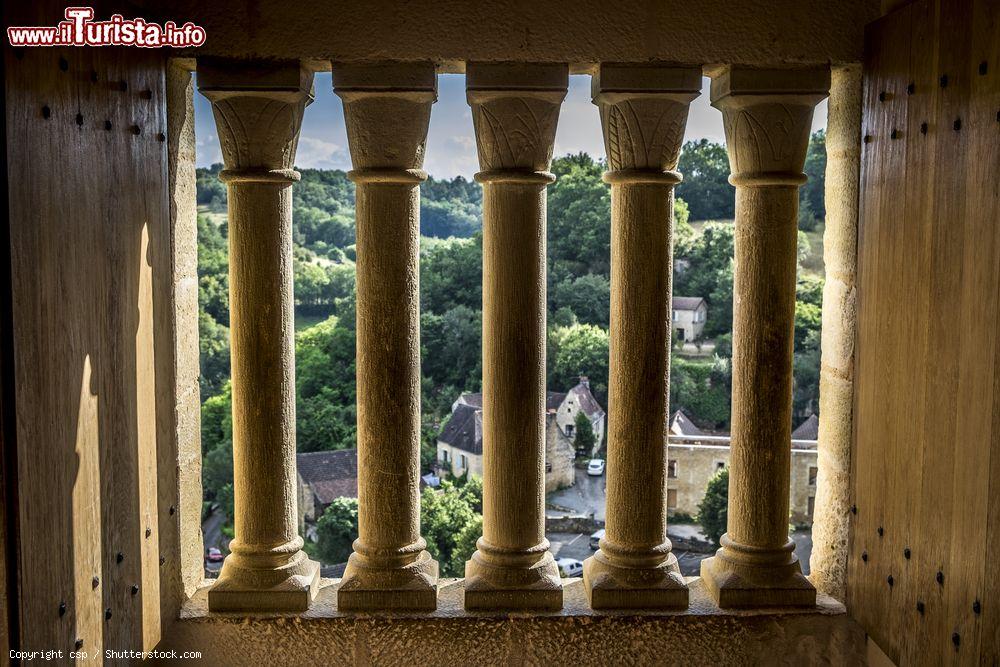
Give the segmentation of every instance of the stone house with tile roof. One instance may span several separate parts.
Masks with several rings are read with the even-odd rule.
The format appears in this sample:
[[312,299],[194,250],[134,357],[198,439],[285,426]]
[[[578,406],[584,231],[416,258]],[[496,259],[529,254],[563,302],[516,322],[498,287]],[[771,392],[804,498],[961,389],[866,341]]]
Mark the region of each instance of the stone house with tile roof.
[[341,450],[300,453],[296,455],[297,471],[297,491],[300,528],[306,521],[313,523],[322,515],[328,505],[340,497],[357,498],[358,492],[357,478],[358,472],[357,449],[345,449]]
[[707,302],[701,297],[672,296],[672,325],[675,339],[685,342],[692,342],[700,338],[707,318]]
[[[566,392],[548,392],[546,399],[546,442],[545,461],[547,493],[574,484],[575,436],[575,418],[582,411],[591,422],[595,437],[595,449],[584,454],[590,456],[597,452],[603,443],[606,414],[591,394],[587,377],[582,377],[577,385]],[[463,393],[453,404],[453,411],[438,437],[438,469],[458,476],[466,474],[482,476],[482,409],[482,393]]]
[[[729,434],[703,431],[696,426],[684,412],[677,410],[670,419],[669,434],[673,439],[668,448],[667,485],[667,505],[669,514],[681,513],[696,516],[709,482],[716,473],[729,465],[731,452]],[[816,440],[818,433],[818,419],[814,414],[792,431],[790,477],[790,519],[797,524],[809,524],[812,520],[817,487],[818,459]]]

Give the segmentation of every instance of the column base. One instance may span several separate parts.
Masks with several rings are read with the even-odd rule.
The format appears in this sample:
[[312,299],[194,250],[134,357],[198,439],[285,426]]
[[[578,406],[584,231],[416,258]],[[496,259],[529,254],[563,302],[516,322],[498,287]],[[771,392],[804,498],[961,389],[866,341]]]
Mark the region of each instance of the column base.
[[438,564],[427,551],[421,551],[414,562],[403,566],[386,568],[374,567],[362,556],[355,552],[350,557],[337,594],[338,611],[381,611],[385,610],[434,611],[437,606],[437,585],[439,570]]
[[721,541],[723,545],[714,556],[701,562],[701,576],[706,588],[721,608],[800,607],[811,607],[816,605],[816,590],[802,573],[800,564],[794,553],[794,543],[790,541],[784,548],[769,551],[759,550],[734,543],[725,534]]
[[286,566],[270,569],[247,567],[237,562],[240,558],[234,553],[227,556],[217,581],[208,592],[209,610],[213,612],[264,611],[306,611],[318,592],[320,576],[320,564],[309,559],[304,551],[299,551]]
[[466,564],[465,593],[464,601],[466,610],[560,610],[563,605],[563,591],[558,568],[548,548],[547,540],[542,545],[541,553],[531,552],[503,557],[498,560],[508,561],[502,564],[494,564],[495,558],[483,554],[484,544],[481,539],[477,550]]
[[592,609],[687,609],[689,601],[689,594],[676,558],[672,553],[659,565],[641,568],[621,567],[609,563],[601,549],[584,561],[583,578],[585,589]]

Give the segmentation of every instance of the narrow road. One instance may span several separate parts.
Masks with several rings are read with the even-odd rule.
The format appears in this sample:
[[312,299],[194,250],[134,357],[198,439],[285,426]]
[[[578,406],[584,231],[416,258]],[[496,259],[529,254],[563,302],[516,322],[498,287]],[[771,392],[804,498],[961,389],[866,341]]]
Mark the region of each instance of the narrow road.
[[225,517],[223,513],[216,508],[203,523],[202,527],[204,544],[206,550],[212,546],[223,550],[225,537],[221,534],[221,527],[225,521]]
[[584,469],[575,468],[575,486],[557,491],[549,495],[546,501],[549,506],[546,513],[550,516],[562,516],[568,512],[556,508],[563,508],[574,514],[587,514],[594,513],[596,520],[603,521],[605,517],[605,476],[589,476]]

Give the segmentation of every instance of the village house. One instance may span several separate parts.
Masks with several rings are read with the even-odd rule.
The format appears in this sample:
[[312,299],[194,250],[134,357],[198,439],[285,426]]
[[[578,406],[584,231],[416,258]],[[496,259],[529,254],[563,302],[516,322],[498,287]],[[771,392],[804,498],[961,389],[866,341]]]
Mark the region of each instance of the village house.
[[675,338],[684,342],[692,342],[700,338],[705,325],[707,314],[707,303],[702,297],[672,296],[672,324]]
[[[594,450],[583,455],[591,456],[599,450],[603,442],[605,413],[593,397],[587,377],[581,377],[578,384],[565,393],[548,392],[546,399],[545,493],[573,485],[574,481],[573,463],[577,454],[574,445],[576,416],[582,411],[591,422],[595,439]],[[454,402],[452,414],[439,435],[437,460],[439,469],[457,476],[465,474],[483,476],[482,443],[482,393],[464,393]]]
[[341,497],[358,498],[358,462],[356,449],[341,450],[300,453],[296,455],[298,512],[300,527],[307,523],[314,523],[335,499]]
[[595,456],[601,449],[604,437],[606,413],[597,402],[590,390],[589,377],[581,376],[578,384],[565,393],[549,392],[547,396],[547,411],[555,410],[558,426],[562,433],[572,442],[575,438],[576,423],[577,415],[582,411],[590,421],[594,437],[594,444],[591,452],[577,452],[582,456]]
[[[728,434],[711,434],[700,429],[679,409],[671,418],[667,474],[667,504],[669,513],[696,516],[710,480],[720,470],[728,466],[730,459],[730,438]],[[813,414],[793,431],[791,444],[790,517],[794,524],[811,524],[814,511],[817,483],[818,461],[816,440],[818,436],[818,418]]]

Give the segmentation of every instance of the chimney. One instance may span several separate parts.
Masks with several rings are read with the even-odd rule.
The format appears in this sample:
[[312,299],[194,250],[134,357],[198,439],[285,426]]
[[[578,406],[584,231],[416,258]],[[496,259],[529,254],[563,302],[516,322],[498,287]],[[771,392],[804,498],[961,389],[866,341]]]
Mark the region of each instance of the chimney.
[[581,375],[580,377],[579,375],[579,384],[589,389],[589,378],[586,376]]

